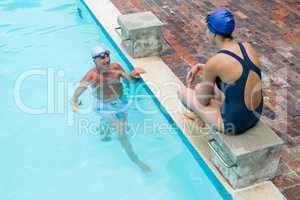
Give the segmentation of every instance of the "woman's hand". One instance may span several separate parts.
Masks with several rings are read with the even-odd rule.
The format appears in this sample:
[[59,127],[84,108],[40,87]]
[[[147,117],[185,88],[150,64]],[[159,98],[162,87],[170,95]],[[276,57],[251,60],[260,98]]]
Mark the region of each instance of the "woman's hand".
[[190,70],[187,75],[186,80],[186,84],[188,88],[190,88],[192,84],[195,79],[195,78],[199,71],[203,69],[204,65],[204,64],[199,63],[195,65],[190,69]]

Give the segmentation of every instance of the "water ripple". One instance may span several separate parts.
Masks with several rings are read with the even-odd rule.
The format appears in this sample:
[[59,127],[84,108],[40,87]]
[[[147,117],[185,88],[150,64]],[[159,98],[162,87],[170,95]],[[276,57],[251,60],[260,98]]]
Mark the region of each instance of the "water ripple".
[[3,28],[9,27],[11,25],[9,24],[1,24],[0,27],[0,29]]
[[63,30],[64,30],[72,28],[80,26],[78,25],[69,25],[71,26],[67,26],[60,28],[55,29],[48,31],[39,33],[39,35],[45,35],[56,32]]
[[77,4],[71,3],[67,4],[65,4],[51,8],[44,10],[48,12],[55,11],[59,11],[67,9],[71,7],[73,7]]
[[57,26],[48,26],[41,28],[37,28],[29,32],[23,34],[21,34],[25,36],[34,34],[41,33],[43,32],[52,30],[57,28]]
[[13,28],[7,31],[6,33],[10,33],[15,32],[26,29],[28,27],[20,27],[16,28]]
[[2,1],[0,4],[0,9],[2,9],[4,11],[12,11],[20,9],[33,8],[42,6],[41,5],[41,0],[17,0],[19,1],[15,1],[8,3]]
[[47,26],[47,27],[35,29],[35,31],[46,31],[57,27],[55,26]]

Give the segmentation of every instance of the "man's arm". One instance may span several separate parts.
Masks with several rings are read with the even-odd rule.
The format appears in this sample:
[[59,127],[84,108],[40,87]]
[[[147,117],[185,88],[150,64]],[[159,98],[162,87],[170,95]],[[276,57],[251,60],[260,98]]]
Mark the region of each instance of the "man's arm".
[[83,92],[87,89],[88,83],[84,81],[81,81],[79,85],[75,91],[73,96],[72,99],[73,102],[78,102],[78,99]]
[[202,105],[207,106],[212,98],[214,97],[214,88],[215,80],[217,76],[217,69],[216,71],[217,65],[217,59],[216,57],[212,57],[203,67],[203,75],[201,83],[197,84],[195,88],[195,92],[197,96],[197,98]]
[[131,73],[127,74],[124,70],[119,64],[115,64],[115,68],[120,71],[120,73],[121,77],[122,77],[126,80],[130,82],[131,82],[139,77],[140,73],[141,74],[146,72],[142,69],[140,68],[135,68]]
[[78,100],[82,93],[85,91],[92,81],[92,75],[88,72],[82,80],[81,80],[79,85],[75,91],[71,100],[72,105],[74,113],[75,111],[76,113],[79,109],[80,102]]

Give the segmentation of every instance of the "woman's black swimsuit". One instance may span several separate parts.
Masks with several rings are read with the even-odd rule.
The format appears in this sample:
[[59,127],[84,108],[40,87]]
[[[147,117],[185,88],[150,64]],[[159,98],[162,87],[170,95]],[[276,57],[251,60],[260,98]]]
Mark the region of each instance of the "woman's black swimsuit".
[[262,112],[263,106],[263,97],[258,107],[253,111],[247,109],[244,98],[245,88],[248,77],[250,71],[254,71],[261,79],[261,70],[250,60],[244,47],[240,42],[239,44],[243,57],[243,59],[237,55],[232,52],[227,50],[222,50],[218,52],[221,53],[226,54],[234,58],[240,62],[243,68],[243,71],[241,76],[238,80],[233,83],[228,84],[223,82],[218,76],[216,82],[218,88],[224,93],[225,97],[225,101],[221,109],[221,113],[224,124],[225,133],[230,134],[239,134],[243,133],[252,127],[258,122]]

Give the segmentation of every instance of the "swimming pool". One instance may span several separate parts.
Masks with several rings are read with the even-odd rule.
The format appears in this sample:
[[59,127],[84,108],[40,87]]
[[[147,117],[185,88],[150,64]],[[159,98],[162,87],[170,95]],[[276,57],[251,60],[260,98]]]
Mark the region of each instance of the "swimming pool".
[[103,142],[97,131],[98,117],[92,111],[88,91],[83,97],[83,113],[74,115],[71,111],[69,100],[77,83],[92,66],[90,55],[91,47],[100,44],[111,50],[113,61],[120,63],[127,72],[131,69],[130,64],[84,6],[79,2],[72,0],[25,0],[17,1],[5,0],[0,2],[0,56],[1,64],[0,71],[1,99],[0,97],[1,109],[0,155],[2,159],[0,167],[0,199],[46,199],[103,199],[107,200],[136,199],[192,200],[197,199],[230,199],[229,195],[208,169],[192,147],[172,122],[151,92],[141,81],[131,87],[130,98],[135,106],[131,106],[128,111],[129,125],[127,132],[134,150],[141,160],[151,167],[152,173],[143,173],[130,161],[114,135],[111,141]]

